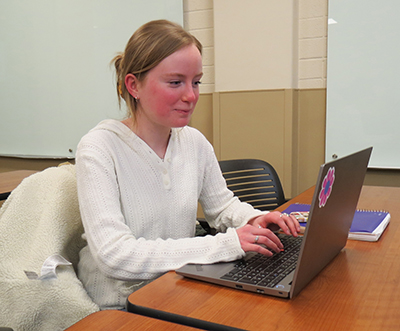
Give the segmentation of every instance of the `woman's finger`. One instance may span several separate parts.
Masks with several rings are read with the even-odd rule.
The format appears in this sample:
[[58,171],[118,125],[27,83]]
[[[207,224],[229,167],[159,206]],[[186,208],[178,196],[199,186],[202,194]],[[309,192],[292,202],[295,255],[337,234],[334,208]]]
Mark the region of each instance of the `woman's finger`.
[[295,217],[289,215],[285,213],[282,213],[278,222],[279,227],[283,230],[284,233],[290,235],[290,234],[296,237],[300,231],[300,225]]

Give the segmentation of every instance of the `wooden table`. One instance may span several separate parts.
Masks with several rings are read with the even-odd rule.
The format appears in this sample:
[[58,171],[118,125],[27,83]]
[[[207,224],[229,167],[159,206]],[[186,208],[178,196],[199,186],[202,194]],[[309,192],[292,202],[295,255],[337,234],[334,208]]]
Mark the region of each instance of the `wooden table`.
[[12,190],[13,190],[20,184],[23,179],[37,172],[38,171],[30,170],[15,170],[17,171],[12,171],[8,172],[0,173],[0,200],[4,200],[8,197]]
[[135,330],[148,331],[162,330],[185,331],[195,331],[196,329],[181,325],[179,325],[164,321],[117,310],[104,310],[92,314],[66,329],[66,331],[130,331]]
[[[223,324],[248,330],[399,330],[400,327],[400,188],[378,187],[365,186],[362,191],[358,206],[359,209],[388,210],[391,214],[391,222],[378,242],[365,242],[349,240],[345,248],[299,295],[292,299],[276,298],[223,287],[185,278],[173,272],[168,273],[129,296],[128,301],[128,309],[132,311],[140,311],[142,307]],[[281,207],[281,211],[293,202],[310,203],[313,195],[313,187]]]

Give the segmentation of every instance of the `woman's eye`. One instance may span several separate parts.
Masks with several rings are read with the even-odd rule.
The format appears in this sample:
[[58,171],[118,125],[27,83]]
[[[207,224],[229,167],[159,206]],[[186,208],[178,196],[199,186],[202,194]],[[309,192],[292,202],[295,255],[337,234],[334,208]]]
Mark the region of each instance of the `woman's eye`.
[[201,81],[197,81],[192,84],[195,86],[199,86],[201,83]]
[[177,86],[181,84],[181,81],[171,81],[170,84],[174,86]]

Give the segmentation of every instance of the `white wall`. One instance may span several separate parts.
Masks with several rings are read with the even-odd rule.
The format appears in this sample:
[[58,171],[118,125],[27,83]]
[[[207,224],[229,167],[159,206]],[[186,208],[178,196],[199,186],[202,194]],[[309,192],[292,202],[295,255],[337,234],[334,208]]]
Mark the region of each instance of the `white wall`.
[[327,31],[328,9],[328,0],[299,0],[299,9],[298,60],[298,86],[300,89],[313,88],[326,88],[327,70]]
[[297,82],[293,77],[296,73],[297,64],[294,60],[296,53],[294,49],[294,34],[296,33],[294,21],[295,10],[292,0],[250,0],[246,1],[238,0],[214,0],[214,29],[215,51],[215,91],[230,91],[291,88],[296,88]]
[[203,72],[204,74],[200,88],[201,93],[210,93],[214,92],[215,88],[214,84],[215,80],[214,69],[214,35],[213,4],[213,0],[183,0],[184,20],[184,27],[200,40],[203,46]]
[[[246,1],[234,0],[183,0],[184,16],[184,26],[200,40],[205,48],[203,60],[205,73],[201,89],[201,93],[209,93],[215,91],[220,91],[221,87],[216,88],[215,84],[217,80],[226,88],[250,90],[256,85],[255,89],[267,88],[264,78],[259,78],[256,73],[252,70],[257,79],[257,84],[251,81],[246,75],[235,76],[229,72],[230,68],[237,69],[241,63],[239,70],[244,71],[249,70],[253,67],[263,68],[264,53],[283,71],[271,71],[267,81],[276,88],[280,85],[288,87],[297,87],[302,89],[313,88],[326,88],[326,55],[328,7],[327,0],[250,0]],[[256,25],[260,23],[264,33],[262,41],[257,44],[253,45],[255,37],[250,39],[260,28]],[[273,42],[277,39],[283,41],[276,45],[282,50],[274,50],[272,55],[268,53],[270,49],[268,41]],[[279,13],[285,23],[283,27],[280,21],[277,25],[271,24]],[[235,24],[234,19],[237,15],[241,22],[246,19],[245,24]],[[285,51],[287,52],[282,59],[276,55]],[[223,26],[227,21],[230,25],[229,31]],[[214,23],[216,27],[216,37],[214,41]],[[237,36],[241,36],[241,43],[238,42]],[[238,88],[236,81],[242,80]],[[263,22],[272,18],[272,22]],[[267,27],[271,27],[271,31],[266,31]],[[216,50],[214,61],[214,47]],[[253,61],[254,54],[257,61]],[[288,68],[293,69],[290,74]],[[292,32],[292,41],[289,40]],[[225,64],[224,60],[231,61]],[[292,21],[288,22],[291,16]],[[213,72],[217,72],[218,77]]]

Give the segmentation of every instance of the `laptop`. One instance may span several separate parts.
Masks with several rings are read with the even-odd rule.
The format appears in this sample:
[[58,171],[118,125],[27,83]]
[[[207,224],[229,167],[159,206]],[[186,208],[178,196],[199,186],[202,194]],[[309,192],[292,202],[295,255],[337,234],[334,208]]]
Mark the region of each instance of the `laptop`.
[[[332,161],[322,165],[320,169],[304,235],[297,238],[280,234],[279,235],[285,247],[284,252],[276,253],[270,258],[254,252],[247,252],[245,257],[237,261],[211,264],[186,264],[175,272],[186,277],[243,290],[285,298],[291,298],[298,294],[329,262],[339,254],[346,244],[350,227],[353,219],[372,150],[372,147]],[[244,270],[250,268],[250,274],[246,275]],[[273,269],[270,274],[268,269]]]

